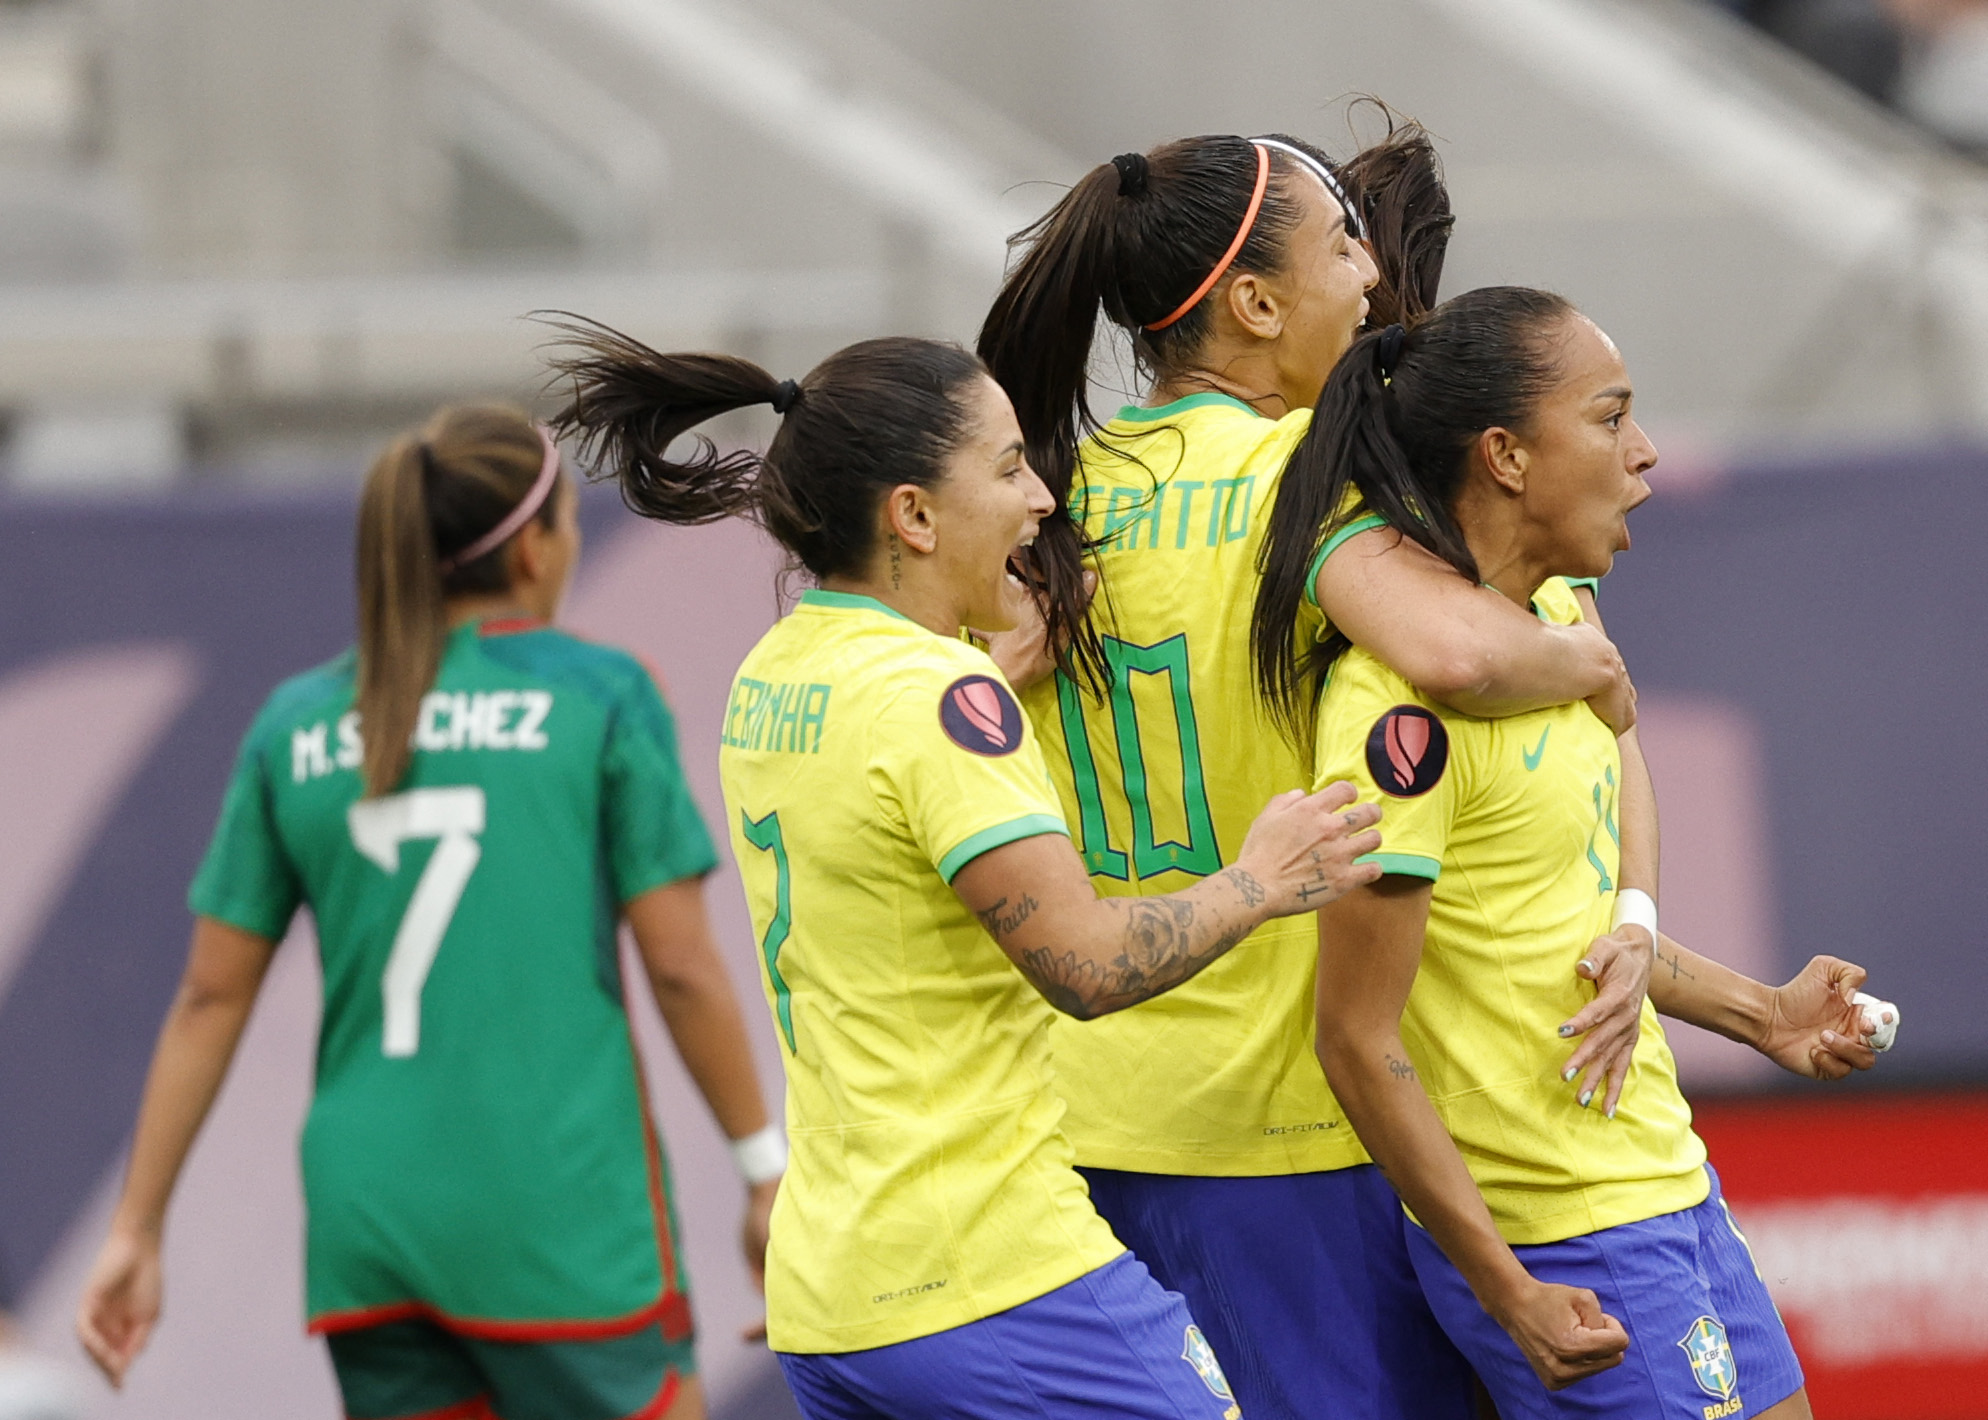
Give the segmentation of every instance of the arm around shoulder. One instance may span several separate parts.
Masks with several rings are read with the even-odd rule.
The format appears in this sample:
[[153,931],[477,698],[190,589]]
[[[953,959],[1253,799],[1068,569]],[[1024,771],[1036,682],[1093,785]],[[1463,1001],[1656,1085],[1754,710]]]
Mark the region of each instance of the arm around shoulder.
[[1591,697],[1605,691],[1625,674],[1616,649],[1595,628],[1547,624],[1491,589],[1473,586],[1446,562],[1388,527],[1363,531],[1347,539],[1318,567],[1311,591],[1331,624],[1432,698],[1464,713],[1488,717],[1506,716]]

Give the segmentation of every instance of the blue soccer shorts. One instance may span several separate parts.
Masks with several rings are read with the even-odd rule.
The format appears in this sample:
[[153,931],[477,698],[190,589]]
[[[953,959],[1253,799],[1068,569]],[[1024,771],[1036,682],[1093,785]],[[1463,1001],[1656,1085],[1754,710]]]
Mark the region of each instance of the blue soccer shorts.
[[1694,1208],[1550,1244],[1513,1248],[1520,1262],[1538,1280],[1590,1289],[1628,1332],[1631,1344],[1622,1365],[1549,1393],[1507,1333],[1482,1310],[1459,1273],[1424,1230],[1410,1224],[1409,1248],[1432,1308],[1490,1390],[1502,1420],[1565,1420],[1569,1417],[1636,1417],[1640,1420],[1718,1420],[1759,1415],[1802,1389],[1803,1375],[1791,1343],[1747,1245],[1722,1197],[1716,1173],[1709,1169],[1711,1196]]
[[1331,1171],[1264,1177],[1189,1177],[1082,1168],[1098,1211],[1164,1286],[1182,1294],[1224,1367],[1248,1420],[1466,1420],[1473,1415],[1471,1372],[1426,1302],[1407,1252],[1408,1221],[1394,1192],[1376,1166],[1364,1165]]
[[1064,1286],[1002,1313],[924,1337],[868,1350],[825,1354],[779,1353],[780,1362],[797,1404],[807,1420],[1009,1420],[1013,1417],[1125,1417],[1129,1420],[1239,1420],[1240,1413],[1218,1363],[1180,1296],[1164,1290],[1129,1252]]

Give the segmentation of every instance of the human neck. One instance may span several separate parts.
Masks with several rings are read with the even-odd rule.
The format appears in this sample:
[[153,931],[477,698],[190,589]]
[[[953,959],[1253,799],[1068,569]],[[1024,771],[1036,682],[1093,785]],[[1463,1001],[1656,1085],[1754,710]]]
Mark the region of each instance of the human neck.
[[496,619],[516,619],[551,620],[552,610],[539,604],[540,600],[526,593],[522,595],[514,588],[502,592],[465,594],[447,598],[444,610],[446,624],[452,631],[468,623]]
[[934,633],[949,638],[957,635],[963,623],[958,600],[932,578],[921,574],[921,569],[904,553],[894,571],[887,557],[882,568],[859,574],[824,577],[821,584],[824,591],[870,598]]
[[1534,594],[1549,575],[1543,559],[1532,549],[1520,501],[1500,489],[1487,489],[1476,485],[1467,487],[1457,498],[1454,514],[1477,565],[1480,581],[1523,608],[1530,608]]
[[1274,357],[1274,347],[1266,341],[1243,342],[1216,338],[1187,366],[1160,379],[1150,395],[1150,405],[1155,407],[1199,393],[1216,392],[1238,399],[1268,418],[1280,418],[1295,410],[1312,406],[1319,392],[1293,389]]

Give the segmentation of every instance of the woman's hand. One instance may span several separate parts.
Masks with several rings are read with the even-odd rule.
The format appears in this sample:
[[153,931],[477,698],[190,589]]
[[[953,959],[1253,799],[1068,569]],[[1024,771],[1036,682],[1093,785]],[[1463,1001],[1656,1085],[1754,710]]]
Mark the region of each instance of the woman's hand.
[[102,1246],[84,1287],[75,1326],[84,1349],[114,1387],[120,1388],[126,1372],[148,1341],[161,1311],[162,1275],[159,1238],[132,1229],[114,1226]]
[[[1056,654],[1049,644],[1047,626],[1039,600],[1031,595],[1023,620],[1014,629],[998,632],[973,632],[986,643],[988,652],[1014,691],[1019,693],[1053,673],[1056,668]],[[1097,589],[1097,573],[1086,567],[1082,573],[1086,606]]]
[[1594,712],[1619,737],[1633,728],[1636,722],[1637,695],[1619,651],[1598,626],[1582,621],[1559,629],[1580,645],[1580,655],[1592,662],[1595,672],[1607,679],[1602,689],[1586,697],[1586,702]]
[[1829,956],[1815,956],[1794,979],[1773,991],[1767,1025],[1757,1045],[1760,1052],[1795,1074],[1822,1081],[1841,1080],[1854,1070],[1870,1069],[1877,1058],[1870,1045],[1863,1011],[1852,999],[1867,979],[1864,968]]
[[1630,1339],[1620,1322],[1604,1312],[1594,1291],[1533,1280],[1521,1288],[1512,1303],[1498,1307],[1494,1315],[1521,1350],[1543,1384],[1554,1392],[1622,1363]]
[[1382,836],[1372,828],[1382,819],[1379,804],[1356,804],[1357,790],[1348,781],[1338,781],[1311,795],[1295,789],[1272,799],[1251,825],[1234,866],[1229,871],[1246,893],[1262,893],[1266,916],[1287,916],[1314,910],[1381,876],[1380,865],[1355,861],[1380,849]]
[[1641,1009],[1648,992],[1654,949],[1646,929],[1628,924],[1596,940],[1576,968],[1576,975],[1596,985],[1596,998],[1558,1028],[1561,1038],[1585,1037],[1562,1068],[1562,1080],[1573,1084],[1584,1109],[1600,1094],[1603,1112],[1612,1119],[1627,1078],[1634,1049],[1640,1037]]

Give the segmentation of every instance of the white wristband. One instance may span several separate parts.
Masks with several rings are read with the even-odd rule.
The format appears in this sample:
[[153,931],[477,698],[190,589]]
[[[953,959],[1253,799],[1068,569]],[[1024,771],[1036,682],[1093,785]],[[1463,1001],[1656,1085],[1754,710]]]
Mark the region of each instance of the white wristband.
[[1658,926],[1657,904],[1649,894],[1639,889],[1627,888],[1618,891],[1615,902],[1611,931],[1615,931],[1627,925],[1635,925],[1645,928],[1651,936],[1653,953],[1657,942]]
[[731,1141],[729,1146],[739,1173],[748,1185],[758,1185],[780,1177],[784,1173],[788,1159],[788,1146],[782,1125],[774,1123],[747,1137]]

